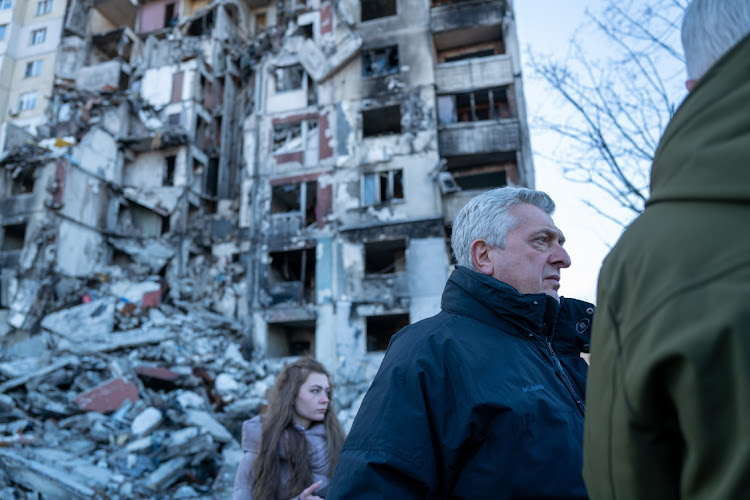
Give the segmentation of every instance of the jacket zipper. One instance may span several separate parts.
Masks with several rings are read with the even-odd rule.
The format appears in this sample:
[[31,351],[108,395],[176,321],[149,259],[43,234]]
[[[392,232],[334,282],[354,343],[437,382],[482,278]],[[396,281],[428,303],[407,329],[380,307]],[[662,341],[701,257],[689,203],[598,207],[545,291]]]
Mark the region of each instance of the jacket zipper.
[[550,339],[546,338],[546,344],[547,346],[555,366],[557,370],[560,374],[562,378],[568,389],[573,396],[577,403],[580,410],[585,414],[585,404],[578,395],[573,386],[568,376],[566,371],[560,362],[554,350]]

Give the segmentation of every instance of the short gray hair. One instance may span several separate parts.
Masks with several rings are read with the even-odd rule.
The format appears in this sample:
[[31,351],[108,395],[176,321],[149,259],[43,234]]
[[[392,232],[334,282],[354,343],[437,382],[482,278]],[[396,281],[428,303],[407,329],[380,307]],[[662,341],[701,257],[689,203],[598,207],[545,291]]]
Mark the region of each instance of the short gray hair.
[[692,0],[688,6],[683,17],[681,36],[686,63],[688,79],[699,79],[726,53],[750,33],[750,0]]
[[474,270],[470,249],[473,242],[477,240],[484,240],[493,246],[504,248],[507,234],[518,225],[517,219],[512,212],[513,207],[522,204],[529,204],[541,209],[551,216],[554,212],[555,206],[553,201],[546,193],[525,188],[513,187],[506,186],[488,191],[474,197],[460,210],[453,221],[451,239],[453,252],[458,265],[467,267]]

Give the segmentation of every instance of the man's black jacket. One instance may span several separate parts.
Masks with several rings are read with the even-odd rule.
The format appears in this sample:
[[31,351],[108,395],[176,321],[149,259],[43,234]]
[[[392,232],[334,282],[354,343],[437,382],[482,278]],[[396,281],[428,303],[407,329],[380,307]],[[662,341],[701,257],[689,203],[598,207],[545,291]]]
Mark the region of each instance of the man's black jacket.
[[481,498],[586,498],[581,469],[586,364],[579,353],[587,350],[593,307],[587,303],[563,298],[560,303],[545,294],[521,294],[503,282],[459,266],[452,274],[443,293],[441,313],[404,328],[393,337],[380,368],[364,400],[345,443],[327,495],[328,500],[346,499]]

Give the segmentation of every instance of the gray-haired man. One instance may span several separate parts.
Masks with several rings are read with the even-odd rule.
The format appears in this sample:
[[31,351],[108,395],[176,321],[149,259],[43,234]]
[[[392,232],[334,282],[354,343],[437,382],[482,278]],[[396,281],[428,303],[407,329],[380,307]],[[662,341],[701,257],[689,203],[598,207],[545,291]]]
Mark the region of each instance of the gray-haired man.
[[361,407],[342,450],[327,499],[494,498],[587,498],[581,474],[585,374],[588,367],[579,355],[588,345],[588,330],[593,309],[590,304],[558,297],[561,270],[571,265],[562,234],[551,218],[555,203],[544,193],[521,188],[504,187],[483,193],[469,201],[453,222],[452,243],[458,265],[445,287],[440,314],[406,327],[393,337],[379,371]]

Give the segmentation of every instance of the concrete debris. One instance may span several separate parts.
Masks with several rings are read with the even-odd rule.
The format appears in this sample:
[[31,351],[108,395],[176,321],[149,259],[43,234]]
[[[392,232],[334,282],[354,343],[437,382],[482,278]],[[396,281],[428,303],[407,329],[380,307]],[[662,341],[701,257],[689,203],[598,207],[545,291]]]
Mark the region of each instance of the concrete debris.
[[133,384],[127,382],[120,378],[117,378],[106,382],[76,397],[74,401],[82,411],[94,411],[103,413],[113,411],[121,407],[126,400],[133,402],[138,401],[138,388]]
[[161,411],[153,407],[149,407],[134,418],[131,427],[131,433],[135,436],[139,436],[150,433],[152,431],[162,423],[163,416]]

